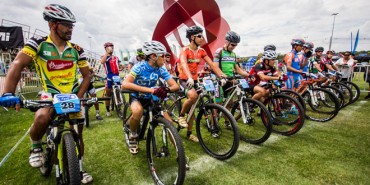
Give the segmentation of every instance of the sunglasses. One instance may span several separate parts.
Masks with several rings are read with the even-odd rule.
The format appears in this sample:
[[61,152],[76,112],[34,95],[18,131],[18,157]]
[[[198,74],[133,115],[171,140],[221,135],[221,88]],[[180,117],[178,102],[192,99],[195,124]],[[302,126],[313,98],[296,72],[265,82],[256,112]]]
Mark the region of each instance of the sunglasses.
[[315,51],[318,53],[322,53],[324,51]]
[[75,25],[73,23],[65,22],[59,22],[59,24],[64,26],[68,28],[73,28]]
[[351,56],[349,54],[345,54],[344,56]]
[[199,34],[200,35],[194,35],[194,37],[201,38],[203,38],[203,35]]

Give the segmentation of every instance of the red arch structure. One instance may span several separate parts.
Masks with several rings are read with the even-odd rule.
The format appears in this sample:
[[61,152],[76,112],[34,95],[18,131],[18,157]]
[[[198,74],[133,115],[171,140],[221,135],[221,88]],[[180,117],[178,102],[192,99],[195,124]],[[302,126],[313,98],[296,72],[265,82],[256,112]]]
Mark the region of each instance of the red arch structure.
[[[207,41],[208,42],[201,46],[204,48],[210,57],[213,58],[213,54],[215,50],[223,45],[225,41],[224,39],[225,35],[230,29],[228,24],[225,19],[221,17],[220,10],[215,0],[163,0],[163,6],[165,11],[155,28],[152,39],[158,41],[162,43],[167,47],[167,51],[171,51],[168,43],[167,42],[166,37],[173,34],[181,47],[185,47],[181,40],[179,30],[183,24],[189,27],[197,24],[196,22],[205,28],[206,34],[205,36]],[[176,60],[178,56],[172,55],[172,62]]]

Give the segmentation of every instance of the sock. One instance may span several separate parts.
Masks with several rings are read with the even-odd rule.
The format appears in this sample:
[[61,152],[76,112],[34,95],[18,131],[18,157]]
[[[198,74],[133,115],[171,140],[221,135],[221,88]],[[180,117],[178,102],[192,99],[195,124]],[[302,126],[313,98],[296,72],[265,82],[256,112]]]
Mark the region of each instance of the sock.
[[106,111],[109,112],[110,112],[109,107],[110,106],[106,106]]
[[183,117],[186,115],[184,113],[179,113],[181,114],[178,116]]
[[100,111],[98,110],[96,110],[96,114],[99,115],[100,113]]
[[37,148],[42,148],[42,144],[41,140],[35,141],[31,139],[31,143],[32,143],[31,147],[32,149]]
[[189,137],[192,133],[192,131],[187,131],[187,137]]

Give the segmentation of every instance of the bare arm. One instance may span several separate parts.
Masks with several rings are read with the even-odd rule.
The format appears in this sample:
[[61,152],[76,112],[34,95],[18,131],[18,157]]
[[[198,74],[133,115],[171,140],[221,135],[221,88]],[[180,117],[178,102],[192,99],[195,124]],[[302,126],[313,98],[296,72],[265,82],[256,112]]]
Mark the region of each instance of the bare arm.
[[87,90],[91,79],[92,77],[90,72],[89,67],[83,67],[81,68],[80,69],[80,70],[83,80],[81,84],[78,92],[77,95],[80,98],[82,98],[84,94]]
[[275,76],[268,76],[263,73],[258,73],[260,74],[256,74],[260,77],[260,79],[265,81],[268,80],[279,80],[279,77]]
[[185,54],[184,53],[183,51],[180,55],[180,64],[183,70],[188,78],[192,78],[192,76],[188,67],[187,63],[187,59]]
[[239,67],[240,66],[236,64],[235,67],[235,71],[240,75],[244,77],[250,76],[249,75],[249,73],[248,72],[243,70],[243,69]]
[[211,68],[214,73],[217,73],[215,74],[219,77],[226,77],[226,76],[221,70],[216,63],[218,64],[218,62],[212,62],[212,61],[209,56],[205,56],[204,59]]
[[4,91],[2,92],[6,93],[10,92],[11,93],[15,93],[16,87],[21,77],[21,73],[24,67],[25,67],[31,63],[32,62],[32,58],[29,56],[21,52],[19,52],[16,57],[11,67],[8,72],[5,82],[4,87]]
[[167,80],[167,82],[169,85],[170,92],[175,92],[179,90],[181,88],[179,86],[173,78],[169,78],[171,79]]

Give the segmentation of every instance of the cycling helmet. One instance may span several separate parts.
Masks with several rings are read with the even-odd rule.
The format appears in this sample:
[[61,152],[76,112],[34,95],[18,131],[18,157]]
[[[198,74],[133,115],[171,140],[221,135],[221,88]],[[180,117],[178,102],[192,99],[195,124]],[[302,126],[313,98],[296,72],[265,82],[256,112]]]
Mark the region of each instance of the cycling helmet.
[[302,39],[292,39],[291,44],[292,45],[302,45],[306,42]]
[[76,22],[75,16],[73,14],[69,9],[61,5],[55,4],[50,4],[45,7],[43,13],[44,20],[48,21],[53,20],[62,21],[66,21],[74,23]]
[[315,50],[315,52],[319,52],[319,51],[323,52],[324,50],[324,48],[322,47],[317,47]]
[[326,54],[330,53],[335,54],[335,51],[333,50],[328,50],[326,53]]
[[268,51],[264,51],[262,57],[263,59],[267,59],[271,60],[272,59],[276,59],[277,57],[277,53],[275,51],[271,50],[266,50]]
[[199,34],[197,33],[202,33],[203,31],[203,29],[201,27],[197,26],[193,26],[189,27],[186,31],[186,38],[190,39],[192,35]]
[[276,51],[276,46],[272,44],[270,45],[268,45],[264,46],[264,51],[270,50],[275,51]]
[[148,41],[150,42],[145,42],[142,48],[143,49],[143,53],[148,56],[148,55],[153,54],[162,54],[166,53],[166,49],[164,45],[161,43],[157,41]]
[[104,44],[104,48],[111,47],[109,46],[113,47],[114,46],[113,43],[109,42],[108,42]]
[[138,48],[137,51],[137,55],[140,56],[145,55],[143,51],[142,52],[142,48]]
[[165,56],[171,56],[171,53],[167,52],[166,51]]
[[310,49],[313,49],[314,48],[314,44],[311,42],[307,42],[302,46]]
[[236,32],[232,31],[228,31],[225,37],[226,40],[230,42],[237,43],[241,42],[240,41],[240,37]]

